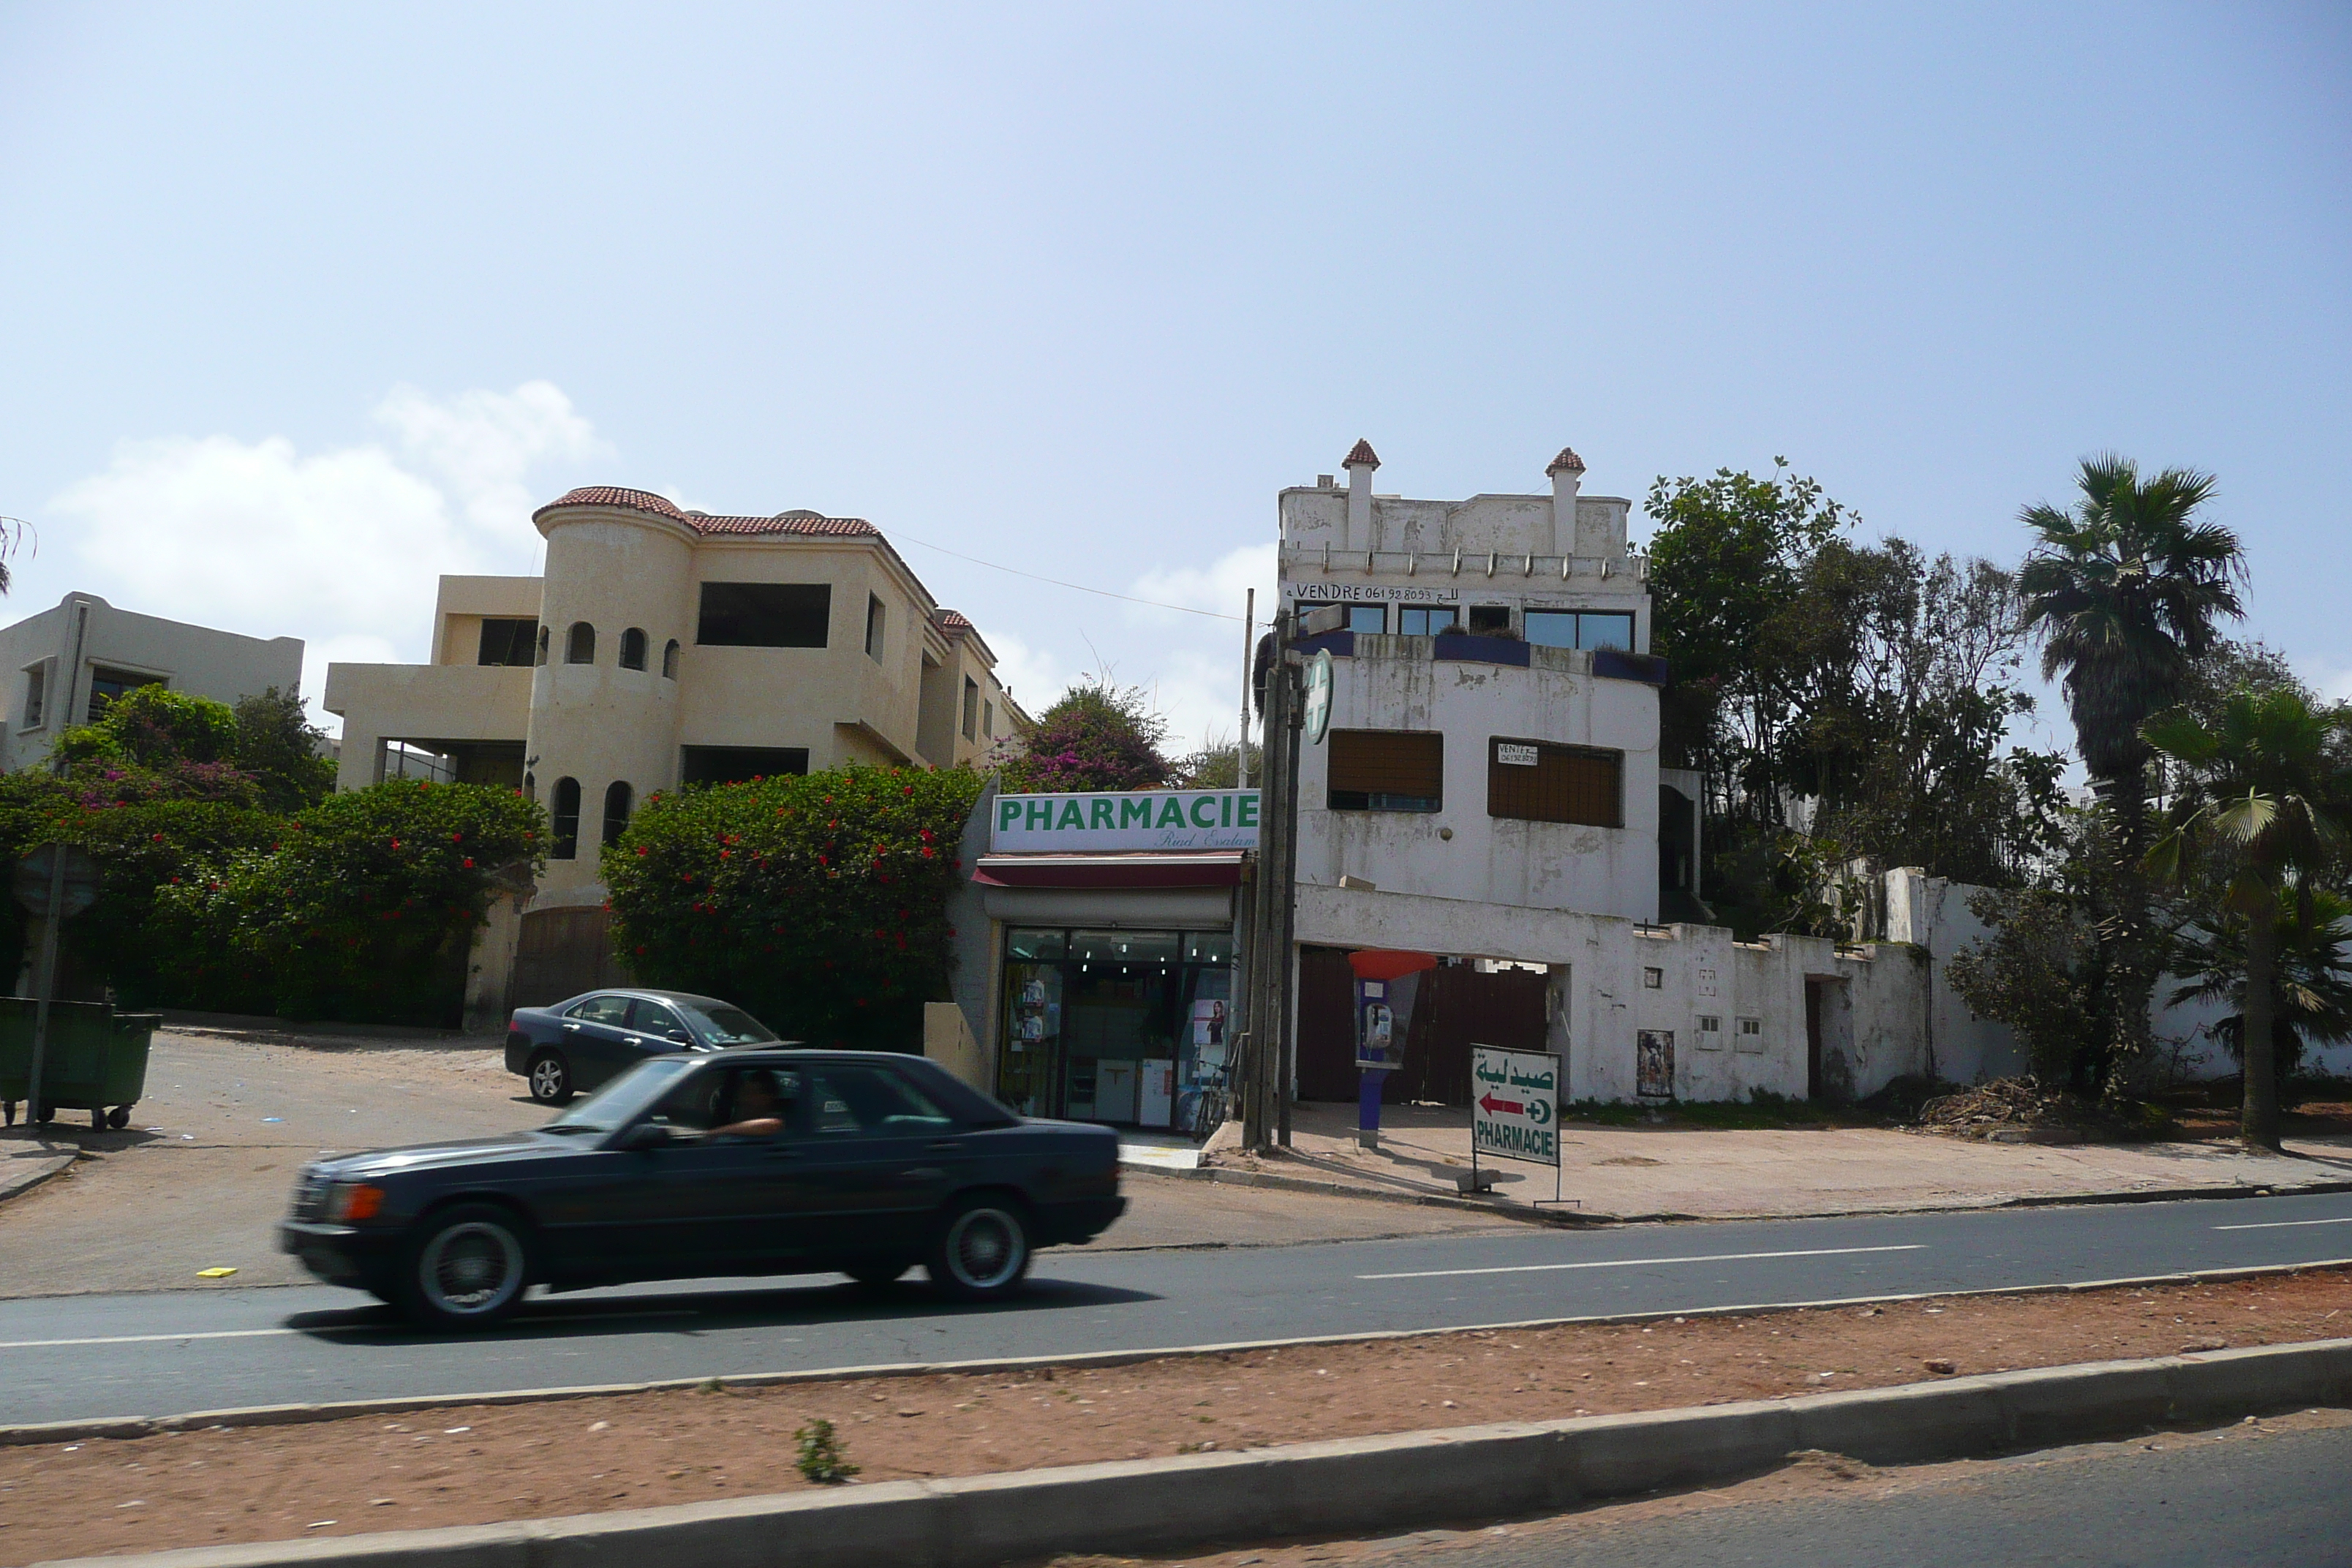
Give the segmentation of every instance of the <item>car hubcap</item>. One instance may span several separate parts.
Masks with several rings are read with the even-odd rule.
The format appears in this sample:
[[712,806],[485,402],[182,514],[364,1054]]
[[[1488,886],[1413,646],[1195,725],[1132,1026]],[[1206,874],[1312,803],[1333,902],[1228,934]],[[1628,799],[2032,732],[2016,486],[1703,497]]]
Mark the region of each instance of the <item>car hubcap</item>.
[[947,1239],[946,1258],[959,1282],[970,1288],[984,1289],[1001,1286],[1018,1274],[1024,1258],[1025,1243],[1019,1223],[1002,1210],[984,1208],[969,1211],[956,1219]]
[[563,1080],[563,1068],[560,1063],[551,1058],[541,1061],[533,1068],[531,1081],[534,1094],[542,1100],[552,1099],[561,1091]]
[[479,1315],[501,1308],[520,1288],[522,1267],[521,1245],[510,1232],[493,1223],[476,1221],[452,1226],[436,1235],[425,1248],[419,1264],[420,1281],[428,1299],[437,1309],[456,1316]]

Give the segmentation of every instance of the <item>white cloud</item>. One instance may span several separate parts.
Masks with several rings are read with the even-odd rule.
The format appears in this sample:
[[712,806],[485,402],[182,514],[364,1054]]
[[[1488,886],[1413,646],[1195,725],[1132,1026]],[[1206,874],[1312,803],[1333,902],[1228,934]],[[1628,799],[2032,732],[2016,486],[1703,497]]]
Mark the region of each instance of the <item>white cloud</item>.
[[303,688],[318,720],[335,726],[316,706],[327,662],[423,658],[439,577],[444,573],[536,573],[541,543],[529,523],[534,468],[597,453],[593,432],[557,387],[535,381],[508,395],[477,390],[438,401],[409,386],[394,389],[374,413],[399,449],[369,443],[304,457],[285,437],[175,437],[121,443],[108,469],[68,487],[49,509],[67,523],[80,582],[128,608],[256,636],[300,636],[307,643]]

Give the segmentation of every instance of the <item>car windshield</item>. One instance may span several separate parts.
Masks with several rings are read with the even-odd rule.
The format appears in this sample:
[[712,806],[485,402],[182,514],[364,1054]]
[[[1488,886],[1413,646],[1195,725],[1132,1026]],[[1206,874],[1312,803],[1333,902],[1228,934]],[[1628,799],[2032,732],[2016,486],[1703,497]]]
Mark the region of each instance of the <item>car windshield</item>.
[[711,1046],[721,1047],[772,1042],[779,1037],[743,1010],[721,1004],[706,1007],[681,1003],[680,1006]]
[[687,1058],[676,1054],[648,1058],[589,1097],[575,1104],[545,1126],[543,1131],[569,1134],[600,1134],[615,1131],[634,1120],[668,1090],[678,1076],[693,1065]]

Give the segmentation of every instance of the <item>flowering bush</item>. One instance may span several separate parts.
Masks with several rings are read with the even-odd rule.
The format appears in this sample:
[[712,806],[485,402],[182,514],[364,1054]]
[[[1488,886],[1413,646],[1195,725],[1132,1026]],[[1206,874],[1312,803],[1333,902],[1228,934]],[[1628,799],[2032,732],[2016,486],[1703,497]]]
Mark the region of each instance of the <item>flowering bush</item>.
[[855,766],[803,777],[783,777],[648,796],[617,845],[604,850],[602,875],[610,893],[614,948],[643,982],[714,994],[744,1006],[786,1037],[813,1043],[919,1051],[921,1004],[944,997],[950,934],[943,907],[957,878],[956,845],[981,786],[970,770],[922,771]]

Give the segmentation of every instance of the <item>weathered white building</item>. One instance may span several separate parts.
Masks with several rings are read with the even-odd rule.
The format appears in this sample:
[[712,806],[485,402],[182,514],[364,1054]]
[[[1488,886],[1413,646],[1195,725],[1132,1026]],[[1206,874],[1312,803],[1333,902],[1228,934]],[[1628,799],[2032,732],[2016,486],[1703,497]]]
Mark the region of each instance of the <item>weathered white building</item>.
[[299,690],[304,644],[299,637],[258,638],[120,609],[95,594],[70,593],[56,605],[0,630],[0,668],[15,671],[14,699],[0,723],[0,771],[16,772],[43,763],[64,729],[94,721],[113,698],[139,686],[155,684],[232,704],[273,688],[288,693]]

